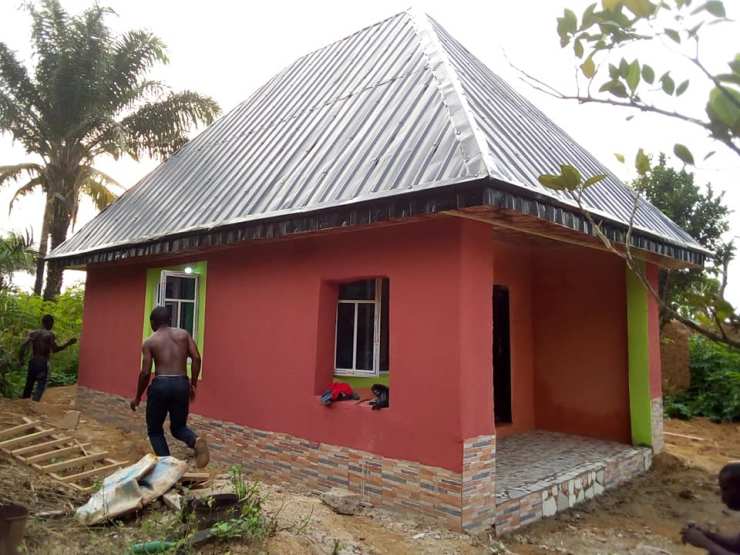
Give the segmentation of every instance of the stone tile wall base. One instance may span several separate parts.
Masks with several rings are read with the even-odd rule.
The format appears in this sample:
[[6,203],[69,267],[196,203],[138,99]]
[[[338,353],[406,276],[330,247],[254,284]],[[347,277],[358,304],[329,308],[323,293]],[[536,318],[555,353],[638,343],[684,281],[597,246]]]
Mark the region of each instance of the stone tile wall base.
[[529,492],[520,497],[509,499],[502,496],[497,499],[495,526],[496,534],[501,535],[541,519],[571,508],[602,493],[607,489],[614,487],[648,470],[652,463],[652,450],[644,448],[634,448],[616,456],[608,458],[602,462],[583,465],[549,479],[537,482],[528,487]]
[[[242,465],[247,472],[270,482],[299,484],[311,490],[322,491],[335,486],[344,487],[359,493],[376,506],[424,515],[451,529],[475,531],[492,526],[495,511],[494,480],[494,462],[495,442],[493,436],[481,436],[465,441],[464,474],[409,461],[397,460],[354,449],[311,441],[286,434],[248,428],[191,414],[190,422],[196,431],[207,434],[212,458],[217,462]],[[103,422],[146,433],[142,411],[133,414],[126,399],[78,386],[77,403],[79,409]]]
[[663,451],[664,445],[663,420],[664,416],[663,403],[662,397],[658,397],[651,400],[651,431],[653,452],[657,454]]

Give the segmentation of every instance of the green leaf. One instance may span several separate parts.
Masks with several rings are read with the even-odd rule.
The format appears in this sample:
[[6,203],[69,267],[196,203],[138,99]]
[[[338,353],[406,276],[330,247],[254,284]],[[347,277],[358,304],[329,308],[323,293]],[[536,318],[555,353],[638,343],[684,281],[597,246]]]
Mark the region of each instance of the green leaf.
[[557,19],[557,32],[561,39],[561,48],[568,44],[571,35],[575,33],[577,29],[577,19],[574,12],[569,9],[565,9],[563,16]]
[[619,68],[619,72],[621,76],[626,78],[629,69],[629,65],[625,58],[620,59]]
[[681,39],[680,35],[676,30],[668,28],[665,28],[664,31],[666,35],[674,41],[679,44],[681,43]]
[[641,17],[648,17],[652,15],[655,11],[656,7],[653,3],[648,0],[625,0],[624,3],[630,11],[632,11],[636,16]]
[[549,174],[545,174],[538,177],[538,181],[545,187],[549,189],[560,190],[564,189],[564,183],[561,176],[558,176]]
[[594,14],[595,12],[596,6],[595,2],[587,7],[582,16],[582,22],[580,28],[582,30],[588,29],[590,27],[596,22],[596,18]]
[[596,72],[596,68],[592,58],[590,56],[585,62],[580,65],[581,70],[586,77],[590,79],[593,78]]
[[740,92],[734,89],[725,88],[724,90],[715,87],[710,93],[710,97],[707,106],[706,111],[713,123],[720,124],[728,129],[735,134],[740,133],[740,109],[738,106],[740,103]]
[[705,10],[716,17],[721,18],[726,17],[726,12],[722,0],[710,0],[693,11],[692,14],[696,14],[703,10]]
[[622,98],[628,98],[629,95],[624,84],[619,81],[613,80],[607,82],[600,87],[599,91],[604,92],[606,91],[617,97]]
[[632,92],[634,93],[639,85],[640,79],[640,67],[639,63],[636,58],[629,66],[627,74],[626,79],[627,84]]
[[728,82],[733,83],[740,86],[740,74],[734,73],[729,73],[727,74],[721,74],[713,76],[718,80],[724,82]]
[[678,158],[688,165],[694,165],[694,159],[692,154],[688,148],[684,145],[680,144],[675,144],[673,152]]
[[605,10],[610,11],[615,11],[622,6],[624,0],[602,0],[602,5]]
[[712,157],[715,153],[716,155],[716,151],[711,151],[705,155],[703,159],[703,161],[705,161]]
[[598,174],[600,175],[596,175],[589,178],[583,183],[582,187],[585,188],[589,187],[607,178],[608,177],[604,174]]
[[623,154],[619,153],[614,153],[615,158],[621,163],[624,163],[625,161],[625,157]]
[[675,84],[673,80],[667,71],[660,79],[663,91],[668,95],[672,95],[675,89]]
[[577,188],[580,184],[582,180],[581,174],[575,167],[571,165],[564,164],[560,166],[561,170],[561,174],[566,188],[569,190],[573,190]]
[[733,72],[737,74],[740,74],[740,53],[736,54],[735,58],[733,61],[729,62],[729,65]]
[[642,77],[647,83],[652,84],[654,81],[655,76],[654,71],[650,65],[644,64],[642,67]]
[[641,147],[636,154],[635,163],[635,167],[637,171],[640,175],[645,175],[650,169],[651,165],[649,157],[645,153]]
[[583,56],[584,52],[583,46],[581,41],[577,38],[574,42],[574,52],[577,57],[580,58]]
[[618,80],[620,76],[620,73],[618,68],[612,64],[609,64],[609,74],[611,79],[614,80]]
[[689,80],[685,80],[677,87],[676,92],[676,96],[681,96],[687,89],[689,85]]

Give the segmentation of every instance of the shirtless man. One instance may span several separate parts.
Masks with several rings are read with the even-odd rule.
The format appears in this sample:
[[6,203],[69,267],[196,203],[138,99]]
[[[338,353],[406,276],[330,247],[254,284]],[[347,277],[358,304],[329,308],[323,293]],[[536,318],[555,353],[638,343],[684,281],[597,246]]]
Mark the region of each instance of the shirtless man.
[[40,401],[47,385],[50,355],[63,350],[76,342],[74,337],[62,345],[56,344],[56,338],[52,330],[54,323],[54,319],[51,315],[47,314],[42,317],[42,328],[30,332],[20,349],[19,360],[22,365],[29,345],[32,347],[32,355],[28,365],[27,376],[22,398],[30,398],[33,390],[32,400]]
[[[141,370],[139,374],[136,397],[130,404],[131,409],[135,411],[150,380],[153,360],[155,364],[155,376],[147,391],[146,421],[149,439],[156,456],[169,456],[170,452],[164,434],[163,425],[168,412],[170,417],[170,429],[173,436],[195,450],[195,465],[200,468],[205,467],[210,459],[207,444],[203,436],[199,437],[187,426],[187,420],[190,402],[195,400],[201,365],[201,359],[197,346],[188,332],[182,329],[169,327],[170,315],[167,307],[157,306],[151,313],[150,318],[151,326],[154,332],[143,344],[142,351],[143,355]],[[187,357],[191,359],[191,379],[187,377]]]

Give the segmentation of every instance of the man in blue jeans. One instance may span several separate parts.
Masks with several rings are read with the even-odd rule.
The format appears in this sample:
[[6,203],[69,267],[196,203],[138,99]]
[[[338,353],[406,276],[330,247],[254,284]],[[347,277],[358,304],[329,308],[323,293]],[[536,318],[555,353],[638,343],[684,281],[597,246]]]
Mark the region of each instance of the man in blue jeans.
[[31,398],[35,401],[40,401],[47,385],[49,369],[49,359],[52,354],[63,350],[76,342],[75,337],[61,345],[57,345],[55,334],[51,331],[54,324],[54,318],[49,314],[42,316],[42,328],[30,332],[27,338],[21,346],[19,358],[22,364],[30,344],[32,351],[32,355],[28,365],[26,381],[22,398]]
[[[149,439],[155,454],[159,456],[169,456],[170,452],[164,435],[163,424],[168,413],[170,418],[170,429],[173,436],[195,450],[195,458],[196,466],[201,468],[207,465],[209,458],[208,448],[204,437],[198,437],[187,425],[189,403],[195,399],[201,364],[201,359],[197,346],[188,332],[182,329],[169,327],[170,317],[169,310],[163,306],[158,306],[151,312],[150,321],[154,333],[144,341],[142,349],[143,356],[141,370],[138,377],[136,398],[129,405],[134,412],[140,403],[143,394],[148,385],[147,395],[146,418]],[[190,380],[187,375],[187,358],[192,360]],[[155,377],[149,386],[153,361],[155,365]]]

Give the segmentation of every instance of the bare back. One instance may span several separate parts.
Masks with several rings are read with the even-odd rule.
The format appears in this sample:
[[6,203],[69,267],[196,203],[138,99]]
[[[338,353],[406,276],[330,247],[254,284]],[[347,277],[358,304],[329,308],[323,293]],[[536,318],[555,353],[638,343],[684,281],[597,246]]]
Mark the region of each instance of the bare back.
[[159,329],[145,341],[144,346],[145,351],[149,349],[155,364],[155,375],[187,375],[187,360],[189,355],[191,338],[187,331],[178,328],[164,327]]

